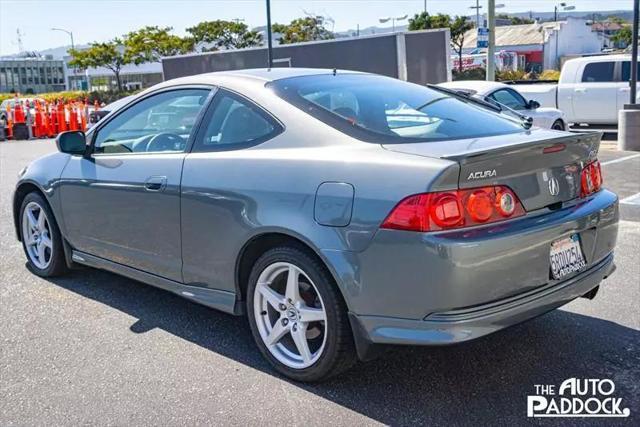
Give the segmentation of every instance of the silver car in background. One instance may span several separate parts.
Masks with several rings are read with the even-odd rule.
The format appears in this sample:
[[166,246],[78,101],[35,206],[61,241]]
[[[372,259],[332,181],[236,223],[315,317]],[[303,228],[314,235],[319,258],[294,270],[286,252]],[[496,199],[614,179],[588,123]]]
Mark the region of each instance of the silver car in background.
[[188,299],[236,315],[246,315],[259,350],[278,371],[295,380],[315,381],[343,372],[359,359],[370,359],[383,344],[445,345],[474,339],[547,312],[583,295],[593,299],[602,280],[614,270],[613,253],[617,237],[618,205],[616,195],[604,189],[597,157],[601,135],[566,133],[525,127],[465,100],[440,91],[381,76],[340,70],[274,69],[205,74],[164,82],[146,91],[99,122],[89,133],[67,132],[57,138],[59,152],[37,159],[22,171],[13,200],[15,226],[33,273],[45,277],[59,275],[78,264],[104,269],[168,290]]

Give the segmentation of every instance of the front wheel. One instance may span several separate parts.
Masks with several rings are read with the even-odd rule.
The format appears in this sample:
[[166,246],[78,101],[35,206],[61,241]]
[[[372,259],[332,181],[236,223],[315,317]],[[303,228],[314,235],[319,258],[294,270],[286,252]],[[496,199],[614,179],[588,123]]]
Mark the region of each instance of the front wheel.
[[48,277],[59,275],[66,271],[66,267],[61,235],[50,207],[41,195],[36,192],[31,192],[25,197],[22,203],[20,213],[20,224],[21,238],[30,269],[39,276]]
[[253,336],[261,352],[276,370],[296,381],[315,381],[329,378],[351,367],[356,359],[354,345],[345,305],[332,279],[320,262],[304,251],[293,247],[280,247],[269,250],[255,263],[250,276],[247,303],[249,321]]
[[558,118],[552,125],[551,129],[556,130],[564,131],[565,129],[565,125],[563,121],[559,119]]

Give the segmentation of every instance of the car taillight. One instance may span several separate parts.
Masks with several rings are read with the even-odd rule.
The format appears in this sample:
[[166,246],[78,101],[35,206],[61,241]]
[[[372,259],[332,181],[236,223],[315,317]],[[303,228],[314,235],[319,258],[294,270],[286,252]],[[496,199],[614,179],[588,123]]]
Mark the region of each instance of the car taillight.
[[585,197],[600,190],[603,181],[602,176],[600,162],[597,160],[589,164],[584,167],[581,173],[581,197]]
[[382,224],[381,228],[424,232],[468,227],[495,222],[524,215],[525,211],[517,196],[506,186],[491,186],[478,188],[419,194],[410,196],[401,201],[391,212]]

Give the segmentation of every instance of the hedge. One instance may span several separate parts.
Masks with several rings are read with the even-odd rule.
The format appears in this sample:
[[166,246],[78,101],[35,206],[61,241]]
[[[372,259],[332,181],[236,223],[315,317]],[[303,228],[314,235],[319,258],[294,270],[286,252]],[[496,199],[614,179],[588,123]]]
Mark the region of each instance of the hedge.
[[[43,99],[48,102],[52,102],[61,99],[66,102],[80,101],[87,99],[89,103],[92,103],[96,100],[101,103],[108,104],[126,96],[136,93],[138,91],[125,91],[121,92],[113,91],[101,91],[103,92],[94,91],[90,92],[86,91],[63,91],[61,92],[53,92],[37,94],[30,94],[28,95],[20,94],[19,97],[36,98]],[[3,100],[14,98],[16,94],[12,93],[0,93],[0,102],[5,101]]]

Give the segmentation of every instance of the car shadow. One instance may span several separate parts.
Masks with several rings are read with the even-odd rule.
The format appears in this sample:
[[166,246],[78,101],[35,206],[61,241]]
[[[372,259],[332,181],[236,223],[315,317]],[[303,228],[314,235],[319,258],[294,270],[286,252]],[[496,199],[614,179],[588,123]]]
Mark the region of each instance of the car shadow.
[[629,407],[636,418],[639,410],[631,405],[640,403],[640,332],[613,322],[560,310],[473,342],[447,347],[394,347],[374,361],[358,364],[348,372],[327,382],[316,384],[293,383],[274,372],[260,355],[253,342],[246,320],[198,305],[167,292],[104,271],[85,269],[61,278],[47,279],[56,285],[121,311],[137,319],[129,328],[134,333],[143,333],[158,328],[212,351],[252,367],[385,424],[403,425],[416,424],[522,424],[526,416],[526,396],[534,393],[534,384],[559,384],[566,378],[610,378],[616,383],[616,396],[623,398],[623,407]]

